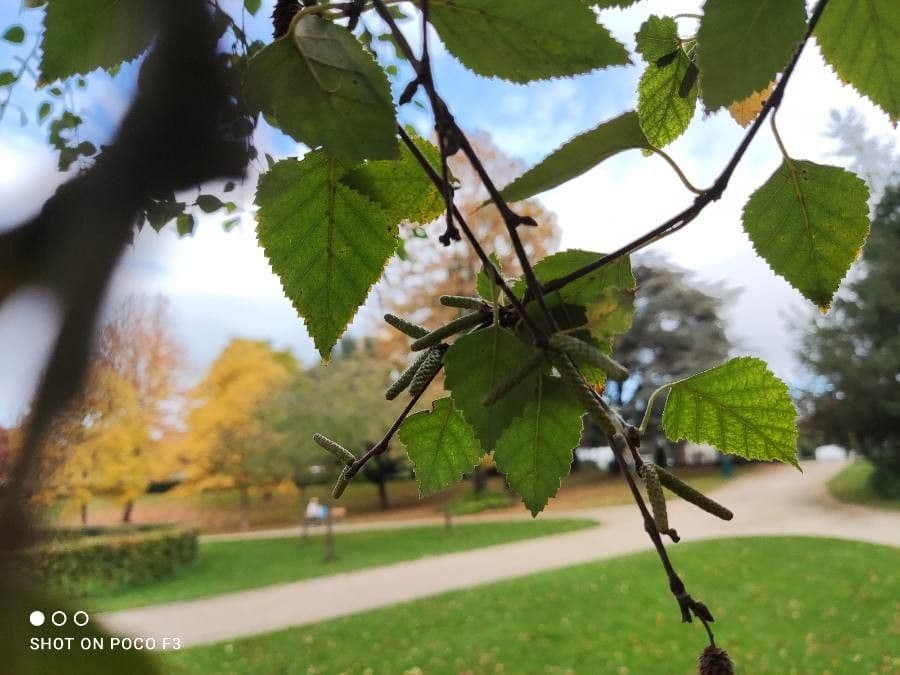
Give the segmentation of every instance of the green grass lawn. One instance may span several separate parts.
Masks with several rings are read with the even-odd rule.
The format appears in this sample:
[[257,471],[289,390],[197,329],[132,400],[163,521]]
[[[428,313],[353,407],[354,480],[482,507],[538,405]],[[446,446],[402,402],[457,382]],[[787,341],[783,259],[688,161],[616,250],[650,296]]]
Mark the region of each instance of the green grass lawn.
[[325,575],[426,556],[473,549],[491,545],[575,530],[595,525],[591,520],[542,520],[454,525],[449,532],[440,527],[424,527],[398,530],[335,534],[336,560],[324,562],[323,537],[313,536],[303,543],[297,538],[287,538],[201,543],[197,561],[170,579],[113,593],[90,597],[86,600],[96,612],[189,599]]
[[874,470],[872,464],[865,460],[857,460],[845,468],[828,482],[828,489],[833,496],[841,501],[877,507],[900,510],[900,499],[891,499],[879,496],[874,492],[869,484],[869,478]]
[[[653,552],[541,574],[258,637],[190,649],[163,657],[168,671],[179,673],[288,674],[369,673],[373,675],[411,673],[426,675],[462,673],[672,675],[696,673],[695,659],[706,641],[701,624],[683,625]],[[671,546],[675,563],[695,596],[707,602],[718,620],[714,625],[718,642],[731,653],[743,675],[839,675],[900,672],[899,612],[900,608],[900,555],[895,549],[867,544],[815,538],[743,538]]]

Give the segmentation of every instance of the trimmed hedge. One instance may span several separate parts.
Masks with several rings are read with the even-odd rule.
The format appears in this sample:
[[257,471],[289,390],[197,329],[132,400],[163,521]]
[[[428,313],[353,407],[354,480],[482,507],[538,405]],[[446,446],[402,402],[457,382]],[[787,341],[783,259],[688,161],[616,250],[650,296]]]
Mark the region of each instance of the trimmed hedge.
[[197,534],[194,530],[170,526],[140,526],[112,528],[73,528],[53,530],[42,533],[44,540],[13,554],[13,564],[21,569],[26,576],[48,590],[70,596],[83,596],[157,581],[173,575],[178,569],[194,561],[197,554]]

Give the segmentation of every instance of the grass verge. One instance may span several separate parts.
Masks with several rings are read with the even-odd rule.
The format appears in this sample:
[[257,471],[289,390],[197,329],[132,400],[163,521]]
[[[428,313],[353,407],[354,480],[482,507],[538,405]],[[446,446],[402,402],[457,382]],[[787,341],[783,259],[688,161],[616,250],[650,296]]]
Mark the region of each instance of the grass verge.
[[874,469],[871,463],[865,460],[857,460],[845,468],[828,482],[827,487],[832,496],[841,501],[869,506],[896,510],[900,510],[900,499],[892,499],[880,496],[873,491],[869,482],[870,477]]
[[[162,663],[174,673],[249,673],[312,674],[333,673],[516,674],[609,673],[619,675],[675,675],[696,673],[696,657],[707,639],[700,623],[682,625],[654,554],[647,553],[540,574],[271,634],[168,654]],[[896,619],[900,597],[900,557],[895,549],[863,543],[813,538],[741,538],[672,546],[674,561],[695,596],[707,602],[717,618],[714,626],[718,643],[732,654],[740,672],[758,675],[800,673],[897,673],[900,666],[896,637]]]
[[440,527],[425,527],[339,534],[335,535],[335,560],[325,562],[322,536],[312,536],[305,543],[296,538],[261,539],[200,543],[197,562],[183,569],[170,579],[117,592],[89,597],[86,601],[97,612],[205,597],[223,593],[314,577],[433,555],[473,549],[497,544],[570,531],[596,525],[592,520],[541,520],[493,523],[455,524],[449,532]]

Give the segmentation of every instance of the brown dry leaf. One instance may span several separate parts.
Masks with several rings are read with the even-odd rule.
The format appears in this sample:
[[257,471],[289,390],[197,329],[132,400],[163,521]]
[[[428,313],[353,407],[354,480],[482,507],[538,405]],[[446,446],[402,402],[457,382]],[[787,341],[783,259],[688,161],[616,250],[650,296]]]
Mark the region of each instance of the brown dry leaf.
[[740,126],[747,127],[756,117],[762,108],[772,91],[775,85],[773,80],[766,88],[752,94],[745,99],[731,104],[728,108],[731,115]]

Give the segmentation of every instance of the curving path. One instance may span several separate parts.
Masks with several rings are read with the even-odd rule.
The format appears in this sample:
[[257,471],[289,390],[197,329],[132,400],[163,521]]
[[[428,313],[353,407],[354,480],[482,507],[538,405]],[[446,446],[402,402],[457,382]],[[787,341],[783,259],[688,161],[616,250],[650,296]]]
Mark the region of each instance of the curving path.
[[[580,531],[405,562],[190,601],[145,607],[103,614],[97,618],[112,631],[141,636],[179,636],[184,646],[215,642],[300,625],[509,578],[616,556],[652,548],[636,508],[632,505],[553,513],[555,517],[596,518],[599,526]],[[785,465],[767,467],[734,481],[715,492],[716,498],[734,511],[735,519],[727,523],[711,517],[681,500],[669,503],[669,517],[684,541],[747,535],[806,535],[845,538],[900,547],[900,513],[840,503],[829,496],[824,483],[846,465],[842,462],[805,462],[803,474]],[[408,523],[389,523],[388,527],[412,526]],[[296,537],[296,529],[284,532]]]

